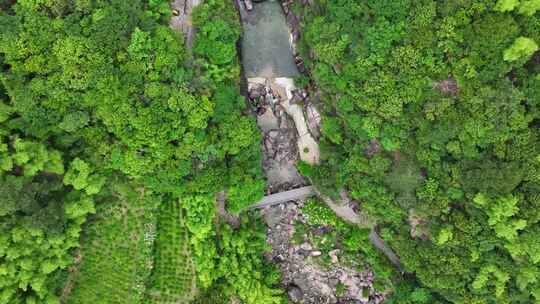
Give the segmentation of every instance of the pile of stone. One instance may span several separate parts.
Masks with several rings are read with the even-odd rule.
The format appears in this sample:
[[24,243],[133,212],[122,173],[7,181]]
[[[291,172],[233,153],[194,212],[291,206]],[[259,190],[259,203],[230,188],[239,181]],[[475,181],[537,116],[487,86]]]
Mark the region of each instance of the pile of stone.
[[280,96],[274,93],[270,87],[260,84],[255,84],[250,88],[248,97],[250,102],[255,111],[258,115],[263,115],[269,107],[275,110],[276,104],[279,104]]
[[270,85],[264,84],[264,80],[259,79],[258,82],[249,82],[248,99],[253,111],[257,114],[257,122],[263,135],[263,161],[262,165],[267,177],[267,186],[266,193],[270,194],[297,188],[305,185],[306,181],[297,171],[295,165],[299,158],[296,129],[293,121],[285,112],[281,104],[282,98]]
[[291,303],[318,304],[322,303],[335,304],[345,303],[356,304],[378,304],[384,302],[384,294],[378,292],[373,288],[374,275],[370,270],[360,271],[343,266],[339,261],[339,249],[332,250],[328,254],[332,262],[329,268],[324,269],[308,257],[320,257],[323,253],[308,242],[297,245],[291,242],[295,231],[295,222],[305,223],[305,219],[301,212],[302,201],[271,207],[264,210],[265,219],[268,225],[267,242],[272,246],[272,251],[266,256],[281,269],[283,286],[287,291]]

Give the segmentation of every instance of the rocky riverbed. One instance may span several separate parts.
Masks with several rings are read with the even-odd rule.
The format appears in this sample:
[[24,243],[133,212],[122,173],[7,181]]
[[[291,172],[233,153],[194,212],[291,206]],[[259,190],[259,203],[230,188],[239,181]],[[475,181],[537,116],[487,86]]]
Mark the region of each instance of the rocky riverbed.
[[242,61],[248,85],[248,96],[250,104],[257,115],[257,121],[263,135],[264,168],[267,176],[267,193],[273,193],[306,185],[306,181],[300,176],[295,165],[299,159],[311,164],[317,164],[319,160],[319,147],[315,137],[319,135],[320,116],[316,108],[310,101],[309,92],[295,87],[293,78],[300,75],[295,59],[294,44],[280,1],[257,1],[253,3],[249,1],[238,5],[243,26],[242,51]]
[[[309,104],[306,92],[295,88],[292,79],[286,78],[271,78],[255,77],[248,79],[249,95],[249,101],[257,115],[257,121],[263,135],[263,147],[264,157],[263,166],[266,172],[268,185],[271,193],[299,187],[305,185],[306,181],[301,177],[296,168],[296,164],[298,160],[317,165],[319,161],[319,147],[312,133],[319,133],[320,117],[315,107]],[[305,109],[310,109],[311,116],[306,115]],[[307,117],[311,117],[308,121]]]
[[[320,135],[321,116],[316,108],[317,92],[308,86],[297,89],[293,78],[305,72],[302,58],[296,53],[295,44],[300,34],[300,17],[296,16],[290,8],[292,1],[247,1],[237,0],[244,31],[242,41],[242,61],[247,82],[247,97],[263,136],[263,166],[267,180],[267,193],[271,194],[304,186],[309,183],[298,172],[296,165],[300,160],[310,164],[318,164],[320,160],[320,152],[317,140]],[[370,269],[359,269],[341,264],[338,257],[339,248],[325,253],[332,262],[331,267],[322,267],[313,260],[324,253],[309,242],[298,244],[291,242],[295,229],[295,223],[306,223],[301,211],[302,199],[284,204],[265,208],[263,212],[268,226],[267,240],[273,249],[266,257],[271,260],[282,270],[282,284],[287,290],[291,303],[331,303],[378,304],[384,300],[384,295],[375,291],[373,284],[374,275]],[[351,223],[367,228],[374,228],[374,223],[355,210],[349,199],[343,199],[344,204],[337,204],[329,200],[324,202],[340,217]],[[388,249],[373,229],[369,239],[375,238],[375,246],[380,249]],[[400,263],[395,255],[388,257],[394,262]],[[302,5],[308,5],[310,1],[302,1]],[[385,254],[392,253],[390,249]]]
[[317,304],[354,304],[378,304],[384,300],[384,295],[376,291],[373,286],[374,274],[368,269],[359,270],[343,264],[338,257],[339,249],[334,249],[327,253],[328,258],[331,262],[330,266],[323,267],[315,261],[325,253],[307,240],[298,245],[293,239],[297,225],[306,225],[306,220],[302,211],[303,201],[298,201],[290,204],[270,207],[262,210],[268,227],[267,241],[272,248],[271,252],[267,254],[267,258],[271,260],[280,268],[282,275],[282,282],[292,303]]

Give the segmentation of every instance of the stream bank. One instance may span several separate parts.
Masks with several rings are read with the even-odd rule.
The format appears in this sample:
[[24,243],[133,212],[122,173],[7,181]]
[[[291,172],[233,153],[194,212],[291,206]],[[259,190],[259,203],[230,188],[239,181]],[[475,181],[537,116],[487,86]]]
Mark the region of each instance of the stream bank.
[[[310,92],[307,87],[297,88],[294,83],[295,78],[307,72],[304,67],[302,58],[296,53],[295,44],[300,36],[300,17],[295,15],[290,8],[294,1],[281,1],[271,0],[254,2],[247,0],[237,0],[243,31],[240,49],[247,90],[245,94],[257,118],[257,122],[263,136],[263,167],[267,180],[267,194],[275,194],[271,197],[291,192],[286,190],[308,188],[309,182],[300,175],[296,168],[297,161],[302,161],[316,166],[320,161],[320,152],[317,140],[320,135],[321,116],[313,101],[318,99],[315,86],[310,87],[316,92]],[[295,228],[291,221],[301,218],[301,206],[305,197],[301,195],[296,199],[291,199],[287,205],[268,204],[263,210],[268,227],[267,241],[273,247],[269,257],[281,268],[283,277],[282,283],[289,293],[290,300],[295,303],[379,303],[384,299],[384,295],[375,292],[369,280],[351,270],[346,270],[337,264],[330,269],[322,270],[305,259],[294,246],[290,246],[290,238]],[[342,201],[337,203],[318,193],[316,189],[311,187],[314,191],[337,216],[358,226],[371,229],[369,239],[373,246],[385,254],[401,273],[400,260],[376,233],[376,224],[358,210],[358,204],[347,197],[346,191],[341,191]],[[355,280],[347,281],[349,290],[369,290],[365,297],[356,298],[352,295],[346,300],[340,299],[335,293],[337,273],[349,273]],[[258,208],[266,204],[264,200],[252,207]],[[310,1],[302,1],[301,5],[310,5]]]
[[[298,173],[296,165],[300,160],[316,166],[320,161],[320,152],[317,140],[320,135],[321,116],[312,102],[308,90],[295,87],[294,79],[301,75],[298,69],[303,67],[295,51],[294,43],[299,33],[290,30],[289,25],[291,21],[286,19],[282,2],[274,0],[255,2],[238,0],[237,4],[240,14],[243,30],[241,46],[241,54],[243,69],[247,84],[246,96],[251,107],[257,118],[257,123],[263,135],[263,167],[267,181],[267,194],[280,194],[292,189],[297,189],[310,183]],[[291,303],[331,303],[378,304],[384,299],[384,295],[377,293],[373,287],[373,273],[368,269],[352,269],[335,261],[329,268],[322,268],[309,256],[322,254],[317,250],[306,251],[306,247],[313,248],[311,244],[294,245],[291,240],[295,230],[295,222],[302,219],[301,207],[304,199],[299,197],[284,205],[275,205],[264,208],[262,212],[268,225],[267,240],[272,249],[267,258],[281,269],[283,286],[287,291]],[[358,224],[363,223],[351,207],[330,202],[328,205],[341,217]]]
[[314,135],[319,133],[320,116],[316,108],[309,102],[308,93],[304,90],[296,88],[294,84],[294,78],[300,76],[295,59],[293,39],[279,1],[272,0],[247,4],[239,0],[237,4],[240,14],[243,30],[241,53],[242,62],[247,84],[249,102],[257,116],[257,121],[263,135],[263,166],[267,179],[267,193],[274,193],[307,185],[307,181],[299,174],[295,165],[299,160],[312,164],[319,164],[319,147]]

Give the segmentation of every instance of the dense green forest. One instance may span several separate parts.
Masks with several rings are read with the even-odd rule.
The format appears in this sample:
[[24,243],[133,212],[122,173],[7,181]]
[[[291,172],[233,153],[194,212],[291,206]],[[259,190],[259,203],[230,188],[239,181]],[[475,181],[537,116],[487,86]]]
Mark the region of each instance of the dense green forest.
[[321,92],[321,106],[325,112],[322,143],[324,164],[317,168],[303,168],[316,183],[330,191],[344,187],[377,222],[383,236],[398,253],[407,272],[414,273],[421,284],[454,303],[535,303],[540,301],[540,233],[540,143],[539,139],[540,105],[540,68],[537,50],[540,37],[539,1],[510,0],[488,1],[372,1],[336,0],[319,2],[313,7],[296,5],[295,10],[304,17],[300,47],[315,88]]
[[[168,0],[0,0],[0,300],[0,304],[69,303],[220,303],[275,304],[288,303],[277,268],[262,254],[268,251],[265,222],[256,211],[239,212],[262,197],[265,189],[260,132],[241,91],[242,76],[237,44],[243,32],[234,0],[207,0],[194,9],[193,26],[197,29],[192,50],[185,45],[183,34],[168,27],[172,14]],[[369,242],[369,230],[344,222],[314,198],[304,205],[310,226],[331,226],[333,235],[306,235],[318,242],[342,247],[345,255],[376,272],[377,289],[389,291],[386,303],[407,304],[448,303],[540,303],[540,41],[540,0],[319,0],[294,2],[293,10],[301,19],[298,47],[307,72],[296,81],[305,84],[322,113],[321,165],[298,164],[299,169],[322,192],[334,198],[343,188],[377,224],[376,230],[400,258],[403,270],[396,269]],[[226,211],[240,223],[233,226],[221,217],[215,200],[219,193],[227,193]]]
[[[249,221],[237,234],[223,227],[221,239],[229,238],[217,251],[212,227],[215,215],[213,194],[224,189],[229,193],[230,208],[234,211],[262,196],[263,183],[260,162],[259,135],[253,120],[240,112],[246,106],[239,94],[239,67],[235,44],[241,31],[233,4],[226,1],[208,1],[199,7],[194,18],[198,30],[192,54],[184,48],[182,34],[169,29],[167,22],[171,13],[167,1],[1,1],[0,24],[0,61],[2,69],[0,90],[1,184],[3,199],[0,208],[0,303],[135,303],[140,302],[171,303],[184,296],[182,288],[189,289],[196,268],[201,287],[213,286],[213,292],[236,293],[248,303],[276,303],[272,282],[251,285],[251,273],[243,268],[266,270],[258,253],[264,247],[249,247],[250,255],[242,254],[245,242],[258,242],[256,230],[248,229]],[[237,269],[223,269],[222,265],[240,258]],[[174,254],[174,250],[186,250],[188,260]],[[170,280],[186,284],[170,286]],[[183,211],[174,206],[182,201]],[[148,267],[148,259],[156,266]]]

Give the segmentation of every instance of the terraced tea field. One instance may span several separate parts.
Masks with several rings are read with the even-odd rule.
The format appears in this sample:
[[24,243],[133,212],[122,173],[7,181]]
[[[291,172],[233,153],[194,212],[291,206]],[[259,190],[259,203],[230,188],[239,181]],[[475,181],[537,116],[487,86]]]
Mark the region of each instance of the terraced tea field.
[[195,271],[191,255],[188,235],[182,217],[182,211],[178,201],[171,201],[162,203],[159,209],[157,236],[155,243],[154,269],[148,286],[146,303],[164,304],[169,303],[189,303],[194,297],[196,293],[196,282]]
[[124,184],[116,186],[111,201],[102,202],[94,220],[89,223],[81,240],[81,262],[76,273],[72,273],[73,283],[70,294],[65,296],[65,303],[69,304],[104,303],[111,303],[126,304],[141,303],[145,293],[145,284],[150,274],[152,266],[152,254],[155,231],[156,207],[159,202],[157,198],[144,193],[144,189],[135,189]]

